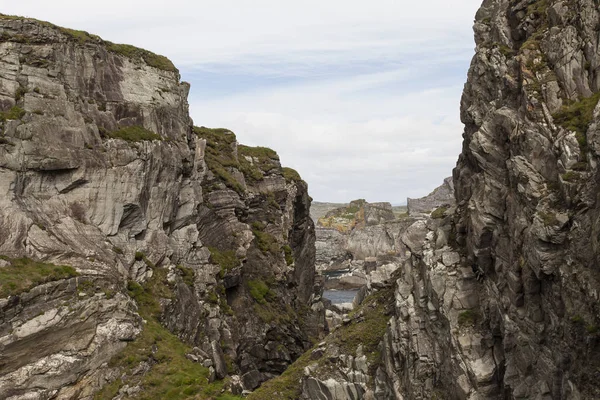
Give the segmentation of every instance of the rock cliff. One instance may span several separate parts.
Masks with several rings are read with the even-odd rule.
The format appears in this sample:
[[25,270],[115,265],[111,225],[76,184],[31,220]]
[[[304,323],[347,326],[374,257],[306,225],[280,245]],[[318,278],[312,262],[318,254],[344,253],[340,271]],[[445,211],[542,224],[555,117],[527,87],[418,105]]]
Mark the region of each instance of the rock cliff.
[[282,376],[259,390],[271,394],[279,381],[297,382],[284,398],[327,399],[595,399],[600,397],[600,313],[598,309],[599,268],[599,245],[598,160],[600,148],[599,12],[598,3],[590,0],[485,0],[475,18],[476,53],[470,67],[461,103],[461,118],[465,125],[463,149],[453,173],[456,205],[441,210],[432,219],[415,221],[402,236],[403,243],[410,249],[409,257],[393,277],[392,284],[370,294],[339,328],[305,355]]
[[417,199],[407,198],[407,207],[409,215],[429,214],[438,208],[445,205],[453,205],[455,200],[454,195],[454,185],[452,177],[444,179],[443,183],[427,196]]
[[61,28],[41,21],[0,15],[0,254],[0,397],[12,399],[171,398],[217,398],[225,386],[239,394],[282,372],[320,334],[324,322],[318,289],[314,289],[314,232],[307,186],[294,170],[282,168],[274,150],[239,145],[234,134],[226,130],[194,127],[188,113],[188,84],[181,81],[177,70],[167,58],[131,46],[114,44],[84,32]]

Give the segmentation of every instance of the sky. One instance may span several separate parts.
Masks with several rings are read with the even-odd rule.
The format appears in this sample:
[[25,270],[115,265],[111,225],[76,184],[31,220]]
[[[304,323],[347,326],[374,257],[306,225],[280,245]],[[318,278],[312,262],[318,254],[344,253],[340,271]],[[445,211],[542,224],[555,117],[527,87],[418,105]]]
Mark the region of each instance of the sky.
[[71,0],[0,0],[0,12],[46,20],[61,26],[88,31],[113,42],[132,44],[169,57],[180,70],[181,79],[191,84],[190,112],[196,126],[225,127],[235,132],[241,144],[274,148],[279,154],[283,165],[295,168],[308,183],[310,195],[317,201],[344,202],[359,198],[402,204],[409,197],[420,197],[429,193],[451,174],[461,149],[463,128],[459,118],[460,97],[474,49],[472,28],[474,16],[482,0],[463,0],[449,4],[447,0],[326,0],[283,1],[279,0],[144,0],[86,2]]

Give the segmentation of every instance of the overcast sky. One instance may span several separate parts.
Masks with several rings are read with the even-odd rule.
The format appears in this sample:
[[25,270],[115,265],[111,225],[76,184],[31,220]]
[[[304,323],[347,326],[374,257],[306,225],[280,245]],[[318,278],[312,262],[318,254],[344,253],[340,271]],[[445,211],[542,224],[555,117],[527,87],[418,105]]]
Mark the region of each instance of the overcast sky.
[[280,0],[160,0],[106,0],[95,2],[68,0],[0,0],[0,12],[37,18],[75,29],[85,30],[117,43],[129,43],[168,56],[180,70],[182,79],[191,83],[190,111],[196,125],[230,128],[242,144],[272,147],[278,152],[284,165],[295,168],[309,184],[309,192],[316,201],[345,202],[357,198],[401,204],[408,197],[420,197],[429,193],[451,174],[461,148],[463,127],[459,120],[459,100],[474,47],[472,28],[473,18],[481,0],[463,0],[450,3],[446,0],[325,0],[284,1]]

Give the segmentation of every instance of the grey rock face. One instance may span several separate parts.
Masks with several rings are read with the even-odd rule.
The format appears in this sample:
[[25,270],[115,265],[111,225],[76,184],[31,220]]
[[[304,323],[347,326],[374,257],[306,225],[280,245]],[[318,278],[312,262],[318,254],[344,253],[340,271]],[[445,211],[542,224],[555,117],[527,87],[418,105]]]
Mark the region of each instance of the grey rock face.
[[[393,295],[380,292],[379,301],[392,301],[393,309],[379,344],[382,358],[371,360],[369,380],[362,398],[373,396],[378,399],[600,399],[598,380],[600,353],[598,330],[599,246],[598,128],[600,119],[598,66],[600,62],[598,31],[599,13],[597,3],[588,0],[519,2],[500,0],[485,0],[477,14],[474,29],[477,46],[461,101],[461,117],[465,126],[463,150],[453,174],[456,202],[439,219],[415,222],[400,237],[411,253],[394,275]],[[304,391],[326,396],[333,386],[324,383],[331,378],[340,386],[357,383],[354,376],[337,363],[326,371],[315,365],[306,367]],[[358,349],[346,349],[342,355],[334,342],[327,340],[322,351],[330,360],[359,355]],[[355,332],[365,321],[354,315],[335,329],[340,338]]]
[[416,199],[407,198],[407,206],[409,215],[415,216],[422,214],[428,214],[437,208],[444,205],[452,205],[455,203],[454,194],[454,185],[452,177],[444,178],[443,184],[435,189],[432,193],[424,197]]
[[[172,295],[159,299],[162,309],[161,322],[184,341],[199,348],[187,358],[205,363],[219,379],[227,374],[226,359],[239,374],[257,371],[248,381],[254,385],[280,372],[310,345],[309,335],[318,336],[324,327],[324,309],[318,307],[319,293],[314,293],[314,227],[309,215],[310,201],[304,181],[285,181],[276,153],[266,161],[251,157],[251,165],[269,164],[264,170],[244,175],[237,156],[239,147],[233,135],[231,166],[226,166],[236,185],[222,177],[211,163],[211,141],[193,130],[187,102],[188,84],[179,81],[177,70],[156,64],[156,58],[129,58],[90,34],[79,39],[68,31],[38,21],[0,16],[0,245],[0,254],[12,257],[23,256],[76,267],[79,277],[45,284],[0,301],[0,398],[91,398],[100,385],[119,379],[133,379],[123,392],[140,390],[136,382],[152,365],[134,370],[135,379],[103,366],[145,327],[125,287],[128,281],[143,283],[158,275]],[[115,137],[118,129],[139,126],[154,134],[153,140],[125,140]],[[269,304],[258,304],[250,294],[249,282],[269,282]],[[230,250],[240,265],[225,270],[214,254]]]
[[596,307],[600,277],[594,267],[599,260],[596,219],[598,212],[596,172],[598,154],[595,149],[594,130],[598,120],[597,95],[588,100],[589,117],[573,131],[573,115],[567,112],[569,101],[578,101],[600,90],[597,66],[600,61],[597,32],[600,15],[594,2],[583,0],[523,3],[486,0],[477,15],[475,25],[477,51],[471,65],[461,104],[461,116],[465,126],[463,150],[453,174],[458,201],[457,222],[458,240],[465,244],[467,258],[485,273],[484,285],[479,290],[482,335],[490,337],[487,347],[493,348],[496,368],[487,381],[488,391],[478,390],[490,399],[494,393],[513,398],[522,397],[564,399],[594,398],[600,395],[595,379],[599,350],[595,330],[600,318]]

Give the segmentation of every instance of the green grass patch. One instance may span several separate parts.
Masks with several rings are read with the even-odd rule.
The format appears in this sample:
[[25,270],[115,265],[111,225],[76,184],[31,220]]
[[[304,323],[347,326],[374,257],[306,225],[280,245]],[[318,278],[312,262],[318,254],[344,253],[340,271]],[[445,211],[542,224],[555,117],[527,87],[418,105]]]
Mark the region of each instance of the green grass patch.
[[153,53],[153,52],[130,45],[126,44],[117,44],[109,42],[106,42],[106,44],[108,51],[121,55],[134,60],[142,60],[150,66],[161,70],[178,73],[179,71],[167,57]]
[[553,226],[558,224],[559,222],[555,214],[547,212],[543,212],[541,210],[538,214],[545,226]]
[[12,108],[7,111],[4,112],[0,112],[0,122],[4,122],[8,120],[18,120],[25,116],[26,113],[27,112],[18,106],[13,106]]
[[367,297],[359,307],[348,314],[352,321],[349,325],[337,330],[332,334],[334,340],[340,347],[344,354],[356,355],[356,350],[359,345],[363,345],[363,351],[372,367],[380,361],[379,345],[386,331],[390,316],[387,310],[392,307],[394,299],[393,288],[387,288],[376,292]]
[[[193,398],[198,399],[207,399],[229,400],[241,398],[227,393],[221,393],[225,381],[216,381],[210,384],[208,382],[209,370],[200,364],[189,360],[184,356],[192,349],[159,323],[158,318],[161,312],[160,298],[173,296],[171,290],[166,282],[166,269],[156,269],[152,278],[142,286],[134,282],[128,284],[129,295],[137,302],[140,315],[146,320],[141,334],[109,362],[110,367],[120,367],[125,374],[119,379],[106,386],[94,396],[95,400],[111,400],[123,384],[139,384],[142,388],[141,392],[132,398],[146,400],[155,399],[169,399],[176,400]],[[152,368],[141,377],[131,375],[132,370],[144,361],[150,362]]]
[[279,252],[279,246],[276,238],[271,234],[260,229],[255,228],[253,223],[253,227],[252,231],[255,237],[257,247],[265,254],[270,253],[275,254]]
[[289,245],[285,245],[281,247],[284,252],[284,256],[286,261],[286,263],[288,266],[293,264],[294,263],[294,259],[292,250],[290,246]]
[[460,312],[458,316],[458,322],[459,326],[474,326],[478,318],[476,311],[472,310],[466,310],[461,312]]
[[275,293],[273,292],[265,282],[259,279],[255,279],[247,282],[247,285],[251,296],[257,303],[262,304],[273,301],[276,297]]
[[225,276],[228,272],[240,265],[240,261],[237,256],[235,250],[220,250],[214,247],[208,247],[211,254],[210,261],[215,264],[219,265],[221,269],[220,273],[221,277]]
[[570,318],[573,323],[583,323],[585,322],[583,317],[581,315],[577,314]]
[[[105,46],[109,52],[121,55],[134,60],[142,60],[153,67],[166,71],[178,73],[178,70],[168,58],[134,46],[125,44],[117,44],[107,41],[102,40],[99,36],[84,31],[71,29],[58,26],[51,23],[30,18],[0,14],[0,19],[34,21],[44,26],[56,29],[64,35],[70,40],[77,42],[79,44],[84,45],[90,42]],[[29,37],[18,35],[9,38],[3,34],[2,39],[15,41],[25,43],[29,43],[33,40],[38,42],[44,40],[43,38]]]
[[230,168],[239,168],[240,165],[233,150],[237,141],[235,134],[227,129],[221,128],[193,127],[194,133],[199,137],[206,140],[205,162],[210,171],[214,174],[216,178],[222,182],[228,187],[241,194],[244,190],[242,185],[235,179]]
[[554,122],[564,128],[575,132],[577,140],[582,151],[587,152],[587,137],[586,132],[593,119],[593,112],[595,107],[600,99],[600,91],[588,97],[575,102],[569,102],[565,100],[565,103],[557,113],[553,114]]
[[444,217],[444,215],[448,209],[449,208],[445,206],[441,206],[433,211],[431,214],[431,218],[436,219],[440,219]]
[[26,88],[19,86],[16,90],[14,95],[15,101],[18,101],[24,97],[24,96],[27,92]]
[[195,277],[194,270],[191,268],[180,265],[175,266],[180,273],[185,284],[191,287],[195,286],[194,285],[194,275]]
[[501,54],[502,54],[507,58],[509,58],[515,55],[516,53],[517,52],[508,46],[503,44],[499,44],[498,47],[499,50]]
[[536,17],[545,17],[545,15],[549,6],[548,0],[538,0],[533,3],[529,5],[527,9],[527,13],[530,15],[534,15]]
[[282,169],[283,175],[287,183],[301,181],[302,179],[298,172],[295,170],[291,168],[287,167],[283,167]]
[[[239,145],[238,147],[239,159],[239,166],[240,170],[249,181],[256,182],[264,179],[264,175],[279,167],[279,158],[277,154],[274,150],[264,147],[254,147]],[[252,161],[248,161],[247,157],[252,159]]]
[[279,157],[275,151],[269,148],[260,146],[254,147],[247,146],[243,145],[240,145],[240,154],[241,154],[255,158],[259,160],[259,162],[265,162],[268,160],[275,160],[279,161]]
[[566,182],[573,182],[579,179],[579,173],[573,171],[569,171],[564,174],[561,175],[562,180]]
[[79,275],[73,267],[61,265],[60,266],[30,259],[25,257],[21,258],[11,258],[4,256],[0,256],[0,259],[10,262],[10,266],[0,268],[0,298],[4,298],[27,291],[41,284],[48,282],[75,277]]
[[156,140],[162,140],[161,136],[153,132],[148,130],[141,126],[130,126],[128,127],[123,127],[116,131],[110,132],[108,134],[109,138],[120,139],[131,142],[149,141]]

